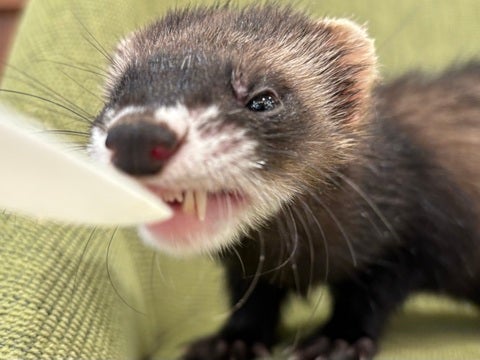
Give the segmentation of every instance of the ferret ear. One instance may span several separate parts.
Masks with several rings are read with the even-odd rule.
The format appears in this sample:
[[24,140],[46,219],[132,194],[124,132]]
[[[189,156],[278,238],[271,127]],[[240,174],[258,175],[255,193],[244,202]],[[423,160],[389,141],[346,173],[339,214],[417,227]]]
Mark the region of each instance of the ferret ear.
[[323,58],[328,89],[326,93],[332,96],[329,102],[331,106],[331,117],[340,121],[352,123],[363,118],[371,105],[371,92],[378,78],[377,59],[373,40],[369,38],[365,28],[347,19],[325,19],[317,23],[323,39],[322,54],[318,54]]

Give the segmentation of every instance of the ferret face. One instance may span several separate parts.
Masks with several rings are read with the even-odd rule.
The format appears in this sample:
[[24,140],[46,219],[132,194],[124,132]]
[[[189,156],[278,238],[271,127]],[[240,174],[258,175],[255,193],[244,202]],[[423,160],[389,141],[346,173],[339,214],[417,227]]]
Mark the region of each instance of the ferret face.
[[[90,154],[99,161],[111,164],[132,176],[171,206],[174,214],[169,221],[141,226],[140,233],[146,241],[167,251],[181,254],[222,249],[273,216],[286,204],[313,186],[323,183],[330,169],[348,160],[348,153],[353,144],[355,124],[361,118],[374,76],[374,69],[363,61],[361,68],[357,62],[373,56],[371,45],[361,29],[348,22],[314,22],[289,10],[272,7],[252,7],[241,11],[225,8],[197,9],[171,13],[162,20],[129,36],[121,42],[114,57],[105,91],[106,104],[92,128]],[[360,60],[352,56],[353,48],[361,55]]]

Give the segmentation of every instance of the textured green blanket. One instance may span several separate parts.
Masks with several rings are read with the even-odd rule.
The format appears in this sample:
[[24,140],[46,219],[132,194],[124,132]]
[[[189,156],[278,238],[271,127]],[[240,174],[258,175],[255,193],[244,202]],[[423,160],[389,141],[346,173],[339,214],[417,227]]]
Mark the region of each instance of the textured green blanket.
[[[172,259],[145,248],[137,239],[133,230],[99,229],[61,226],[36,222],[8,214],[0,214],[0,358],[79,358],[98,359],[154,357],[160,359],[173,359],[189,339],[214,330],[229,311],[223,297],[221,271],[208,259]],[[1,94],[2,99],[39,118],[47,128],[86,131],[88,124],[77,115],[94,115],[101,105],[100,90],[106,59],[102,52],[111,51],[117,39],[129,30],[147,22],[170,7],[188,1],[146,0],[32,0],[24,17],[2,87],[48,98],[59,105],[26,96]],[[479,33],[480,5],[479,0],[443,1],[423,0],[365,0],[353,2],[346,0],[310,0],[297,5],[316,16],[348,16],[360,22],[367,22],[378,47],[384,76],[389,77],[411,68],[438,70],[450,63],[467,60],[480,55]],[[476,309],[466,304],[456,304],[447,300],[423,296],[411,300],[392,320],[387,329],[378,359],[480,359],[480,317]],[[281,351],[293,343],[298,332],[303,333],[324,317],[328,309],[328,295],[320,289],[309,301],[293,300],[287,311],[282,329],[284,341],[279,347],[279,358],[286,357]],[[81,134],[65,138],[71,143],[82,143],[86,138]],[[27,167],[35,165],[35,153]]]

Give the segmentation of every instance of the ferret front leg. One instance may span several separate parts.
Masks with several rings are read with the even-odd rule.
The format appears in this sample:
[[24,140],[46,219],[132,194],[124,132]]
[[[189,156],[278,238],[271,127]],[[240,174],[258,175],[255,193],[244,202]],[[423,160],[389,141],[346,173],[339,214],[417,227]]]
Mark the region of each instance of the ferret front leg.
[[372,359],[377,350],[377,340],[389,315],[402,303],[420,280],[417,274],[410,269],[407,261],[402,260],[395,263],[388,263],[383,267],[379,265],[370,267],[349,279],[331,284],[330,287],[333,299],[333,311],[329,321],[299,346],[293,359],[300,360],[326,359],[333,360],[363,360]]
[[[242,274],[235,270],[229,270],[228,278],[231,302],[234,309],[226,323],[216,335],[200,340],[192,345],[187,351],[184,360],[248,360],[269,355],[270,347],[275,343],[276,331],[280,314],[280,307],[286,295],[286,290],[277,287],[262,279],[244,278]],[[252,291],[251,286],[256,283]]]

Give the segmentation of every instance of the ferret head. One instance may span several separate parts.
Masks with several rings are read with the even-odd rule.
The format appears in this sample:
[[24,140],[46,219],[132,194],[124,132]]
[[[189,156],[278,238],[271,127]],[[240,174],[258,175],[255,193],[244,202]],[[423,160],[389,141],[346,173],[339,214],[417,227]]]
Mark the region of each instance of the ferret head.
[[170,252],[185,253],[220,250],[276,214],[281,208],[309,189],[321,187],[332,170],[350,160],[355,147],[355,140],[369,107],[371,89],[376,77],[374,46],[362,28],[347,20],[312,20],[287,8],[272,6],[253,6],[241,10],[228,7],[200,8],[171,12],[161,20],[128,36],[119,44],[109,71],[109,78],[105,88],[106,105],[97,118],[91,132],[90,152],[96,159],[113,165],[134,177],[171,206],[174,216],[166,222],[141,226],[140,233],[147,241]]

